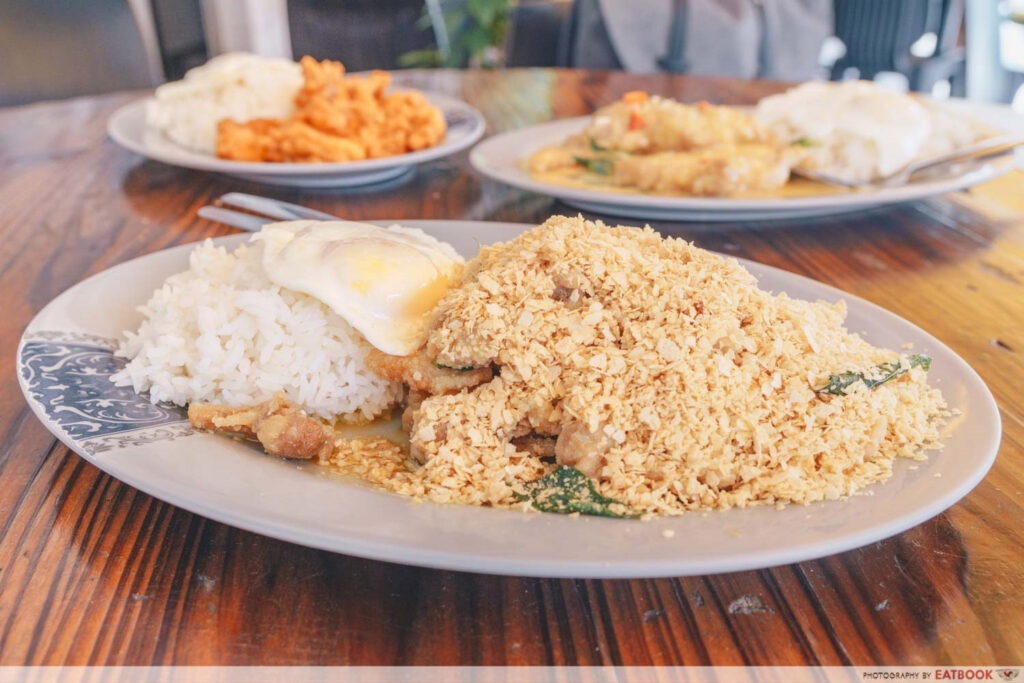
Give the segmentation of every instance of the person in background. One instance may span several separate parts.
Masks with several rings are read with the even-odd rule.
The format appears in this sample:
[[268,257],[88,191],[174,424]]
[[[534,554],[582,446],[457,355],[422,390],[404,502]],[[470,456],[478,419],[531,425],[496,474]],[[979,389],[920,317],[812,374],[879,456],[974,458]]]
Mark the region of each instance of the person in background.
[[742,78],[761,78],[796,81],[820,77],[819,55],[823,41],[833,32],[832,0],[629,0],[577,0],[567,27],[560,60],[564,65],[585,68],[623,69],[634,72],[654,72],[665,69],[695,74]]

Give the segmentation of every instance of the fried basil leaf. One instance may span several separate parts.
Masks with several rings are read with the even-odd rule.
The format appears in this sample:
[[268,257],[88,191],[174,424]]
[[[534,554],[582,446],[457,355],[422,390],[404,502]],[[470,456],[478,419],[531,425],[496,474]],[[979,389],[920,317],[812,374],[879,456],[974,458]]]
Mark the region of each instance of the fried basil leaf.
[[530,500],[535,508],[541,511],[564,514],[576,513],[617,518],[637,518],[639,514],[623,503],[599,493],[593,481],[577,468],[569,466],[562,465],[546,476],[520,486],[520,490],[514,490],[514,495],[520,500]]
[[857,382],[861,382],[871,389],[903,375],[912,368],[919,367],[926,371],[930,369],[932,360],[928,355],[916,354],[906,358],[907,362],[897,361],[880,364],[868,373],[850,371],[830,375],[827,384],[814,390],[815,392],[833,395],[846,395],[847,389]]

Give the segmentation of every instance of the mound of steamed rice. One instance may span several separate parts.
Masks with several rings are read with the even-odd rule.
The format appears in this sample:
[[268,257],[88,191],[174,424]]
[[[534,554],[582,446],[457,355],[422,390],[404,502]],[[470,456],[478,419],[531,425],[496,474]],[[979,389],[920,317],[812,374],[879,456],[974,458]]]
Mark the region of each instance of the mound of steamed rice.
[[192,401],[244,405],[262,402],[279,392],[309,413],[331,420],[363,421],[383,413],[402,397],[402,385],[380,379],[363,364],[371,346],[348,323],[315,298],[274,285],[262,271],[260,245],[240,247],[232,253],[207,241],[191,252],[189,270],[170,277],[140,310],[146,317],[136,333],[128,332],[116,354],[129,359],[126,367],[111,378],[119,386],[132,386],[136,392],[148,392],[151,400],[184,405]]
[[912,96],[887,90],[871,82],[848,81],[844,82],[809,82],[760,101],[754,116],[781,140],[790,143],[800,142],[807,146],[804,159],[796,168],[821,172],[850,181],[865,181],[894,173],[912,162],[936,157],[994,134],[984,126],[945,111],[938,105]]
[[291,60],[240,53],[232,53],[213,58],[208,62],[187,72],[184,79],[162,85],[155,90],[154,99],[147,104],[146,119],[149,127],[160,131],[173,142],[190,149],[212,155],[216,152],[217,123],[222,119],[232,119],[241,123],[256,118],[286,118],[294,112],[294,99],[303,84],[301,67]]

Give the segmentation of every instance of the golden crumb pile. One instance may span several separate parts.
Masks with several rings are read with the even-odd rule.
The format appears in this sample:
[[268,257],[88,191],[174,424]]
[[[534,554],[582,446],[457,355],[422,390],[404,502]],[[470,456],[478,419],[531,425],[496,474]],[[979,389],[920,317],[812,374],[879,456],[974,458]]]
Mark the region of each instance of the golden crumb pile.
[[241,161],[284,162],[342,162],[397,155],[434,146],[444,138],[447,128],[443,113],[417,91],[386,92],[392,79],[387,71],[374,71],[365,77],[346,75],[342,63],[326,60],[320,62],[306,55],[301,61],[305,84],[295,97],[295,113],[286,119],[256,119],[243,123],[225,118],[218,123],[216,147],[218,157]]
[[398,492],[440,502],[521,506],[510,486],[530,482],[553,470],[555,464],[512,444],[525,433],[544,435],[577,429],[585,446],[599,444],[601,459],[578,465],[593,474],[600,492],[645,513],[676,514],[686,511],[836,499],[890,476],[895,457],[922,458],[921,450],[935,447],[946,408],[940,393],[927,385],[925,371],[914,368],[898,379],[871,389],[857,383],[845,397],[815,393],[833,374],[898,360],[898,353],[874,347],[844,329],[845,305],[795,300],[759,290],[754,277],[732,259],[712,254],[679,239],[664,239],[649,228],[610,227],[578,218],[556,217],[511,241],[485,248],[467,267],[464,282],[442,299],[427,351],[440,364],[454,368],[498,365],[499,375],[473,390],[427,398],[414,415],[410,444],[426,457],[422,467],[401,467],[394,452],[379,459],[360,447],[356,458],[343,444],[334,458],[359,465],[362,475]]

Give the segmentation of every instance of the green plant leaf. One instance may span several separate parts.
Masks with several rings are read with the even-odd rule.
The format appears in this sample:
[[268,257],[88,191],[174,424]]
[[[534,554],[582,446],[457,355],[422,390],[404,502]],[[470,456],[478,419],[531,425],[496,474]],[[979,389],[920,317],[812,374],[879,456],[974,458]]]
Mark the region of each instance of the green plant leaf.
[[468,51],[471,56],[476,56],[492,45],[489,33],[484,28],[479,25],[473,25],[465,29],[461,37]]
[[440,66],[444,60],[439,50],[433,49],[423,49],[406,52],[398,57],[398,62],[399,66],[408,67],[431,68]]
[[501,2],[497,3],[492,1],[484,0],[467,0],[466,5],[466,10],[476,21],[481,27],[491,27],[501,9],[499,5],[507,3]]
[[574,156],[575,162],[583,166],[588,170],[599,175],[611,175],[614,169],[614,160],[605,158],[591,158]]
[[432,28],[432,19],[429,13],[424,6],[424,9],[420,16],[417,20],[414,25],[417,29],[422,30],[426,30]]
[[599,493],[593,481],[578,469],[574,467],[561,465],[551,473],[537,480],[521,485],[521,491],[513,489],[514,495],[520,500],[529,500],[539,511],[563,514],[576,513],[617,518],[636,518],[640,514],[619,501]]
[[930,370],[932,359],[928,355],[916,354],[908,357],[906,365],[901,360],[878,365],[869,373],[850,371],[830,375],[827,383],[823,386],[815,389],[815,392],[833,395],[846,395],[848,388],[857,382],[861,382],[871,389],[901,376],[914,367],[920,367],[926,371]]
[[[435,64],[422,57],[410,57],[410,62],[399,62],[404,66],[435,66],[464,67],[472,60],[481,56],[488,48],[500,46],[506,38],[511,10],[514,0],[463,0],[444,12],[444,21],[449,38],[449,53],[446,59],[437,59]],[[425,9],[416,25],[422,30],[430,28],[432,23],[429,13]]]

